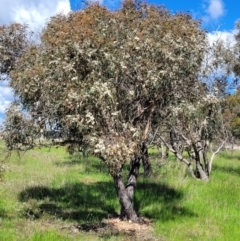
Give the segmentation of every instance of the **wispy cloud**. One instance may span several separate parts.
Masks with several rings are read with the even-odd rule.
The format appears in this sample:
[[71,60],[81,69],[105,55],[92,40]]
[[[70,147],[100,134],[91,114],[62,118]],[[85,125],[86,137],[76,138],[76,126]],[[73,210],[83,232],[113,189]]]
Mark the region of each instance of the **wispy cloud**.
[[217,19],[223,15],[224,13],[224,5],[222,1],[220,0],[210,0],[209,5],[208,9],[207,7],[207,12],[212,19]]
[[220,18],[224,15],[226,11],[225,10],[224,4],[222,0],[203,0],[203,8],[205,12],[205,14],[202,18],[203,22],[208,25],[211,23],[212,24],[218,22],[219,18]]

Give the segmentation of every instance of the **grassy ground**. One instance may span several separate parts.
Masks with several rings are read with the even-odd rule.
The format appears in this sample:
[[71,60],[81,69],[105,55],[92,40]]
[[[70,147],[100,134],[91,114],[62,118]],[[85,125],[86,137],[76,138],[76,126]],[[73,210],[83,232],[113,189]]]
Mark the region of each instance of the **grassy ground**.
[[[89,158],[83,158],[79,156],[69,156],[64,149],[46,148],[27,152],[20,158],[16,153],[12,154],[9,160],[5,162],[5,171],[0,183],[0,240],[7,241],[11,240],[46,241],[76,240],[103,241],[108,240],[112,241],[143,240],[134,236],[114,232],[106,229],[100,233],[95,232],[95,226],[99,227],[102,220],[111,218],[119,212],[119,206],[112,181],[106,170],[97,159]],[[223,241],[239,240],[240,234],[240,193],[239,189],[240,177],[240,152],[229,153],[223,152],[216,160],[213,166],[213,172],[210,182],[205,183],[191,179],[187,173],[184,166],[172,158],[162,165],[153,154],[153,161],[155,177],[147,179],[140,176],[135,199],[135,206],[140,215],[151,219],[154,230],[153,235],[145,238],[145,240],[186,241],[186,240]],[[4,147],[0,143],[0,153]]]

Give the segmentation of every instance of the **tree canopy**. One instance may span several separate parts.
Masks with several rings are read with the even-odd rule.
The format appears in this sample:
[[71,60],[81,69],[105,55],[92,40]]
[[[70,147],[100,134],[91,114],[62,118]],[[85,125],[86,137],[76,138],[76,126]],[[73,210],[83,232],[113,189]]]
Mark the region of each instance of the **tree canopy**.
[[[143,4],[138,6],[131,1],[125,1],[121,10],[111,12],[104,8],[95,4],[79,12],[73,12],[67,16],[59,15],[52,18],[42,33],[42,41],[40,45],[31,47],[19,61],[16,70],[11,73],[11,85],[24,109],[31,113],[31,117],[42,124],[41,128],[54,127],[58,126],[75,131],[69,135],[82,143],[85,142],[92,146],[97,152],[107,155],[101,146],[108,146],[108,139],[123,139],[115,142],[128,143],[126,149],[131,150],[129,142],[141,141],[145,138],[154,115],[159,115],[164,106],[176,103],[191,93],[191,88],[195,88],[198,82],[197,75],[204,52],[205,34],[199,27],[199,23],[186,14],[170,15],[166,9]],[[112,140],[110,145],[112,150]]]

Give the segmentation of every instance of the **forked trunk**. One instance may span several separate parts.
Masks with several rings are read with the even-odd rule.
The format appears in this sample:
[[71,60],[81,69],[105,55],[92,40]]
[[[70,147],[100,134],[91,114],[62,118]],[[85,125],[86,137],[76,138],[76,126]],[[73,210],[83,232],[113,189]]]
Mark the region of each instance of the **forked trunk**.
[[120,216],[121,220],[131,220],[135,222],[139,221],[138,220],[138,217],[133,207],[133,203],[129,194],[128,190],[126,189],[121,177],[114,177],[114,180],[118,196],[121,207],[121,212]]
[[138,222],[139,218],[133,206],[134,193],[136,185],[137,178],[140,164],[138,159],[137,160],[132,161],[132,162],[127,185],[125,186],[121,176],[113,176],[114,180],[116,189],[121,207],[121,211],[120,216],[121,220],[130,220],[134,222]]
[[195,154],[195,160],[197,173],[200,179],[203,180],[207,181],[209,180],[209,176],[208,175],[205,171],[201,163],[201,158],[200,154],[201,156],[200,152],[196,146],[197,145],[193,145],[194,150]]

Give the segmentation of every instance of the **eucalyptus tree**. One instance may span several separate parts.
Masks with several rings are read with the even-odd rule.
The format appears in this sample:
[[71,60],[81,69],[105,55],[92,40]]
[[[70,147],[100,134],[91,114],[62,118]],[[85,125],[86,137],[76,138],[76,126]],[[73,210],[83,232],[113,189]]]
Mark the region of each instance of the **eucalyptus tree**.
[[[236,46],[231,42],[224,42],[220,37],[215,41],[206,43],[204,58],[202,62],[202,65],[197,77],[199,80],[196,88],[192,90],[188,97],[181,99],[177,105],[173,106],[169,105],[171,111],[169,115],[162,124],[161,128],[157,127],[155,135],[156,138],[155,143],[164,142],[168,149],[175,154],[178,159],[187,165],[190,172],[193,177],[208,180],[210,176],[214,159],[216,155],[224,146],[228,142],[232,140],[232,136],[229,124],[226,120],[226,99],[228,103],[231,98],[227,97],[232,89],[236,88],[238,79],[233,73],[233,67],[236,66]],[[183,155],[183,151],[188,151],[188,157]]]
[[[193,103],[184,101],[177,106],[172,108],[171,114],[165,121],[165,125],[162,125],[161,132],[156,133],[156,140],[159,140],[163,142],[170,152],[174,153],[177,158],[182,162],[187,165],[189,171],[192,177],[201,179],[202,180],[209,180],[212,169],[213,162],[216,155],[223,147],[231,137],[230,131],[225,126],[221,109],[221,101],[213,95],[209,93],[207,93],[196,101],[192,102]],[[199,90],[204,91],[204,88]],[[187,156],[184,152],[187,152]]]
[[[122,4],[122,8],[113,12],[97,4],[90,5],[85,9],[78,12],[72,12],[66,16],[60,14],[51,18],[42,33],[40,45],[31,46],[18,63],[15,69],[11,73],[11,86],[21,106],[27,113],[23,113],[14,106],[10,107],[5,124],[9,149],[25,149],[34,147],[36,137],[50,129],[63,131],[62,144],[68,144],[68,149],[72,152],[87,148],[95,155],[99,157],[108,168],[110,174],[113,178],[121,206],[121,217],[138,222],[139,218],[134,209],[133,199],[140,163],[145,150],[144,146],[153,127],[161,124],[162,119],[168,116],[169,106],[176,106],[180,101],[193,93],[199,82],[196,77],[200,69],[204,51],[206,33],[201,28],[199,22],[192,19],[189,14],[170,14],[165,8],[129,0],[125,0]],[[122,176],[122,168],[128,162],[132,163],[126,185]],[[21,130],[15,128],[21,125]]]
[[239,139],[240,135],[240,128],[239,130],[240,122],[240,114],[239,110],[240,98],[239,80],[240,76],[240,21],[237,21],[236,26],[235,45],[229,60],[227,62],[234,74],[233,79],[235,83],[235,91],[231,91],[227,97],[226,98],[224,104],[224,120],[226,124],[231,131],[234,138]]
[[[8,79],[9,78],[9,74],[14,68],[18,59],[23,55],[25,49],[29,46],[30,42],[27,26],[15,23],[14,23],[10,25],[4,25],[0,26],[0,81],[3,81]],[[0,160],[0,176],[4,169],[4,165],[2,164],[2,160]],[[0,122],[0,139],[2,139],[2,127]],[[1,156],[3,156],[2,154],[1,152]]]
[[23,54],[25,49],[29,46],[29,35],[27,26],[15,23],[14,23],[10,25],[4,25],[0,26],[0,76],[0,80],[5,77],[9,74],[11,70],[13,70],[17,61],[22,55]]

